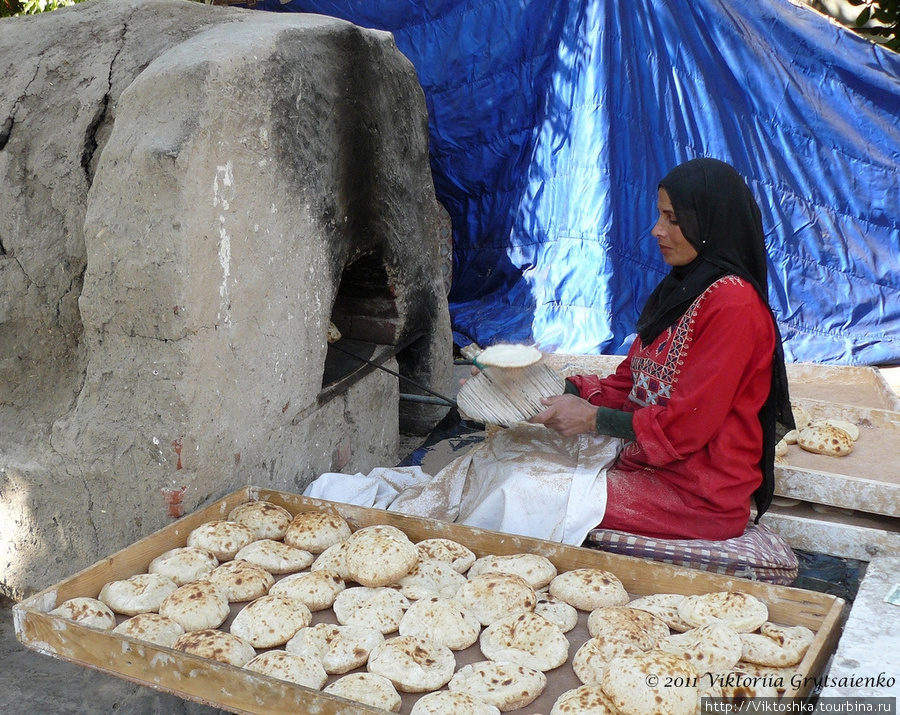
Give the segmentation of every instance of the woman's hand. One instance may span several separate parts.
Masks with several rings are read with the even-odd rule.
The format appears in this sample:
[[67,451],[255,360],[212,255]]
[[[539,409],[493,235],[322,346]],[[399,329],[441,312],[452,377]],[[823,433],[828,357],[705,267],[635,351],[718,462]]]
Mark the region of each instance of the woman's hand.
[[534,424],[542,424],[556,431],[565,436],[574,436],[580,434],[596,434],[596,420],[597,408],[585,400],[573,394],[565,394],[541,399],[541,403],[548,407],[527,421]]
[[[473,365],[471,368],[471,375],[474,377],[480,373],[479,369]],[[468,380],[465,378],[461,378],[459,381],[460,387],[464,386]]]

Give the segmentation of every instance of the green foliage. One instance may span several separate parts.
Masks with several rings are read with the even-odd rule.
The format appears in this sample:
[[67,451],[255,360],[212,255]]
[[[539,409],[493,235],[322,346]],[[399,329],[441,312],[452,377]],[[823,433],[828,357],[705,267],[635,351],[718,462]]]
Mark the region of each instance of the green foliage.
[[84,0],[0,0],[0,17],[5,17],[21,15],[30,15],[37,14],[54,10],[60,7],[71,5]]
[[852,5],[863,7],[856,19],[855,24],[858,29],[872,36],[884,38],[882,44],[895,51],[900,51],[900,0],[847,0]]

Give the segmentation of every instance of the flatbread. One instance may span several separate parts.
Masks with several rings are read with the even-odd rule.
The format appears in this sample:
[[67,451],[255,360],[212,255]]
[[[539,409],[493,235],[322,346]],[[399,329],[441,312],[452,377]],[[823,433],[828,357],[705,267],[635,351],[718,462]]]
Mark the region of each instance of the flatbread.
[[649,650],[655,647],[660,640],[669,637],[670,633],[669,626],[659,617],[647,611],[627,606],[614,606],[596,609],[589,615],[587,624],[589,632],[592,637],[615,635],[629,639],[637,645],[641,650]]
[[578,620],[578,611],[572,606],[544,591],[536,592],[537,601],[534,612],[542,616],[561,629],[563,633],[567,633],[573,629],[577,624]]
[[332,674],[343,674],[365,665],[368,660],[371,650],[385,641],[383,634],[376,629],[352,625],[344,626],[325,623],[321,623],[299,630],[288,642],[285,648],[286,652],[317,658],[322,664],[326,672]]
[[290,575],[276,582],[269,590],[269,595],[279,595],[297,599],[301,601],[313,612],[320,611],[331,607],[338,594],[345,589],[345,582],[336,573],[326,570],[319,570]]
[[413,706],[410,715],[499,715],[500,709],[462,692],[446,690],[441,690],[421,696]]
[[416,544],[421,559],[431,559],[448,563],[453,569],[462,574],[466,573],[476,559],[476,555],[467,547],[455,541],[444,538],[433,538],[421,541]]
[[839,457],[848,455],[853,449],[854,443],[850,435],[844,430],[829,424],[810,425],[800,431],[797,441],[797,445],[806,451],[827,456]]
[[523,553],[518,554],[499,556],[487,556],[479,558],[473,563],[468,572],[468,578],[485,573],[509,573],[521,576],[532,588],[536,590],[548,585],[558,573],[553,563],[547,557],[537,554]]
[[601,687],[621,715],[646,715],[649,711],[661,715],[696,715],[699,705],[699,689],[694,685],[679,685],[679,683],[693,683],[698,681],[698,674],[686,661],[674,655],[654,650],[635,655],[619,657],[610,662],[602,677]]
[[283,538],[293,518],[288,510],[272,503],[263,501],[250,501],[233,508],[228,516],[229,520],[245,524],[253,529],[259,539],[265,539],[278,540]]
[[652,613],[662,620],[673,630],[677,632],[683,632],[693,627],[689,624],[684,622],[679,615],[678,608],[685,596],[681,594],[659,593],[636,598],[628,603],[628,607],[642,610]]
[[770,623],[766,623],[761,626],[759,634],[750,633],[741,634],[742,646],[741,660],[767,666],[780,667],[794,666],[801,661],[815,638],[814,632],[803,626],[788,627]]
[[495,706],[502,712],[524,708],[536,699],[545,689],[547,682],[546,675],[541,671],[516,664],[496,662],[488,660],[464,665],[453,676],[448,685],[448,690],[466,693],[482,701]]
[[199,581],[183,585],[167,597],[160,606],[159,613],[178,622],[187,631],[196,631],[217,628],[224,622],[230,612],[229,604],[225,595],[213,584],[207,581]]
[[684,597],[678,607],[679,618],[694,627],[718,623],[726,623],[739,633],[749,633],[760,627],[768,618],[767,605],[754,596],[740,592],[727,592],[723,591]]
[[[850,421],[839,418],[827,418],[821,421],[824,423],[843,430],[848,433],[854,442],[859,439],[860,434],[858,426]],[[820,422],[817,419],[813,424]]]
[[294,636],[297,631],[308,626],[312,619],[312,614],[302,601],[278,595],[265,595],[251,602],[239,611],[232,622],[230,632],[242,638],[258,649],[271,648],[285,644]]
[[417,561],[406,575],[399,579],[398,585],[402,593],[411,601],[434,596],[453,598],[466,581],[466,577],[454,570],[451,565],[445,562],[429,559],[424,560],[418,557]]
[[800,431],[809,424],[811,420],[810,414],[806,408],[796,403],[792,403],[791,406],[796,428]]
[[327,570],[336,574],[342,579],[346,580],[350,577],[347,569],[345,557],[347,546],[346,540],[332,545],[319,554],[309,569],[312,571]]
[[773,685],[771,680],[763,676],[749,674],[741,671],[733,671],[725,674],[708,675],[704,674],[701,678],[702,687],[700,691],[700,698],[716,698],[733,705],[744,705],[744,711],[748,710],[745,703],[750,700],[757,700],[763,698],[779,698],[779,689]]
[[208,550],[221,562],[233,559],[237,552],[245,546],[257,539],[256,533],[251,527],[237,522],[225,520],[218,520],[202,524],[189,533],[186,545]]
[[240,667],[244,665],[256,656],[254,648],[247,642],[235,635],[217,630],[210,629],[188,632],[178,638],[173,647],[178,650],[198,656]]
[[418,550],[405,534],[397,529],[390,530],[384,527],[375,526],[358,530],[348,541],[344,556],[348,577],[364,586],[373,587],[385,586],[396,583],[409,573],[418,560]]
[[482,628],[477,618],[464,606],[454,599],[439,597],[430,597],[413,602],[403,616],[399,625],[399,635],[423,636],[445,645],[454,651],[466,649],[477,641]]
[[580,610],[591,611],[602,607],[628,604],[629,598],[620,580],[610,572],[593,568],[580,568],[559,574],[550,584],[549,593]]
[[152,560],[147,571],[155,573],[165,576],[173,581],[178,587],[200,579],[212,571],[219,565],[219,561],[213,553],[206,549],[195,547],[182,547],[169,550]]
[[472,612],[482,625],[486,626],[505,617],[534,610],[537,600],[533,588],[521,577],[513,574],[497,573],[486,573],[469,579],[457,592],[456,599]]
[[598,685],[582,685],[581,687],[566,691],[557,699],[552,708],[549,715],[619,715],[611,701]]
[[614,634],[590,638],[581,645],[574,655],[572,665],[574,672],[581,682],[586,685],[600,685],[605,671],[611,661],[617,657],[635,655],[644,652],[634,641],[626,637],[620,637]]
[[205,576],[203,580],[213,584],[219,589],[229,602],[241,602],[253,600],[267,594],[269,589],[275,583],[274,578],[270,573],[259,567],[246,561],[236,560],[224,563]]
[[296,514],[283,537],[284,543],[310,552],[318,555],[332,545],[342,542],[350,536],[351,532],[350,526],[340,515],[326,512],[312,511],[307,511]]
[[496,621],[482,631],[479,640],[480,649],[485,657],[493,661],[514,663],[542,671],[549,671],[565,663],[568,657],[569,643],[562,630],[543,617],[532,612],[525,612]]
[[256,656],[244,665],[246,669],[303,686],[315,690],[319,690],[325,685],[328,676],[321,664],[317,659],[305,656],[286,653],[282,650],[271,650]]
[[667,637],[660,642],[658,647],[662,650],[685,659],[698,673],[724,673],[733,669],[741,657],[743,645],[742,638],[731,626],[724,623],[713,623]]
[[323,692],[391,712],[399,712],[401,705],[401,698],[391,681],[384,677],[373,673],[351,673],[340,678],[324,688]]
[[115,614],[107,605],[98,599],[86,597],[76,597],[65,601],[49,613],[52,615],[74,621],[82,625],[103,630],[112,630],[116,625]]
[[530,366],[540,361],[542,357],[542,353],[536,347],[516,344],[496,344],[486,348],[476,356],[475,360],[481,365],[505,368],[521,368]]
[[141,613],[158,612],[160,604],[167,596],[178,588],[177,584],[166,576],[154,573],[133,575],[127,579],[109,582],[102,587],[98,598],[116,612],[125,615],[131,616]]
[[113,629],[113,632],[139,640],[166,647],[173,647],[178,638],[186,632],[179,623],[172,619],[158,614],[149,612],[138,614],[124,621]]
[[388,678],[399,691],[413,693],[429,692],[440,688],[449,682],[453,675],[456,664],[453,652],[447,647],[426,637],[418,636],[398,636],[377,646],[371,651],[367,664],[368,671]]
[[243,560],[253,564],[273,574],[289,574],[301,571],[313,563],[314,557],[310,552],[290,546],[282,542],[269,539],[260,539],[249,544],[236,553],[235,560]]
[[383,634],[397,632],[404,613],[410,606],[409,600],[398,591],[390,588],[353,587],[343,590],[335,599],[333,609],[338,622],[344,625],[356,625],[374,628]]

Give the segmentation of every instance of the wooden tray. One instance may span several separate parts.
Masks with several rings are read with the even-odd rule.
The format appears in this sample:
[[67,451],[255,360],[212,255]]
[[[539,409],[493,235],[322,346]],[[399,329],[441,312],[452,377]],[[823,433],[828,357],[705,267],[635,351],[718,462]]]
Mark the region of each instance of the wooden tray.
[[[237,713],[349,715],[386,712],[225,664],[104,631],[93,629],[48,614],[63,601],[78,596],[96,597],[105,583],[147,571],[151,559],[170,549],[184,545],[191,530],[208,521],[225,518],[233,507],[250,500],[266,500],[283,506],[293,513],[320,509],[342,515],[354,529],[373,524],[391,524],[405,531],[413,541],[446,536],[467,545],[479,556],[491,554],[536,553],[546,556],[562,571],[589,566],[614,572],[633,596],[662,592],[692,594],[735,589],[755,595],[768,605],[770,620],[789,625],[804,625],[816,633],[815,640],[801,663],[794,670],[796,677],[787,683],[786,697],[808,695],[813,686],[812,678],[821,676],[837,644],[844,601],[830,595],[718,575],[534,539],[326,501],[247,486],[174,523],[13,607],[16,632],[19,641],[33,650],[188,699]],[[547,712],[562,690],[578,685],[568,663],[549,673],[547,692],[522,712]],[[408,713],[412,701],[405,698],[402,712]]]
[[900,470],[897,466],[900,461],[900,412],[860,407],[810,399],[795,399],[794,402],[805,407],[814,419],[831,417],[845,419],[859,425],[860,435],[851,453],[843,457],[832,457],[806,452],[795,445],[790,447],[783,463],[776,465],[776,495],[821,505],[826,505],[892,517],[900,517]]

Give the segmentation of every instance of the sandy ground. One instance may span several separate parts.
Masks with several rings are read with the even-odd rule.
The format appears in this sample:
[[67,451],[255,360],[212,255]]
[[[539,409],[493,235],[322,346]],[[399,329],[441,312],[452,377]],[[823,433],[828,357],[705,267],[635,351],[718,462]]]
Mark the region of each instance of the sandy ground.
[[[27,649],[18,642],[15,636],[10,601],[0,602],[0,712],[4,715],[106,715],[112,713],[119,715],[217,715],[226,711],[192,702],[144,687],[45,655]],[[883,369],[886,380],[900,393],[900,367]],[[422,443],[416,438],[407,438],[402,445],[410,451]],[[442,453],[438,455],[446,461],[454,455]]]

